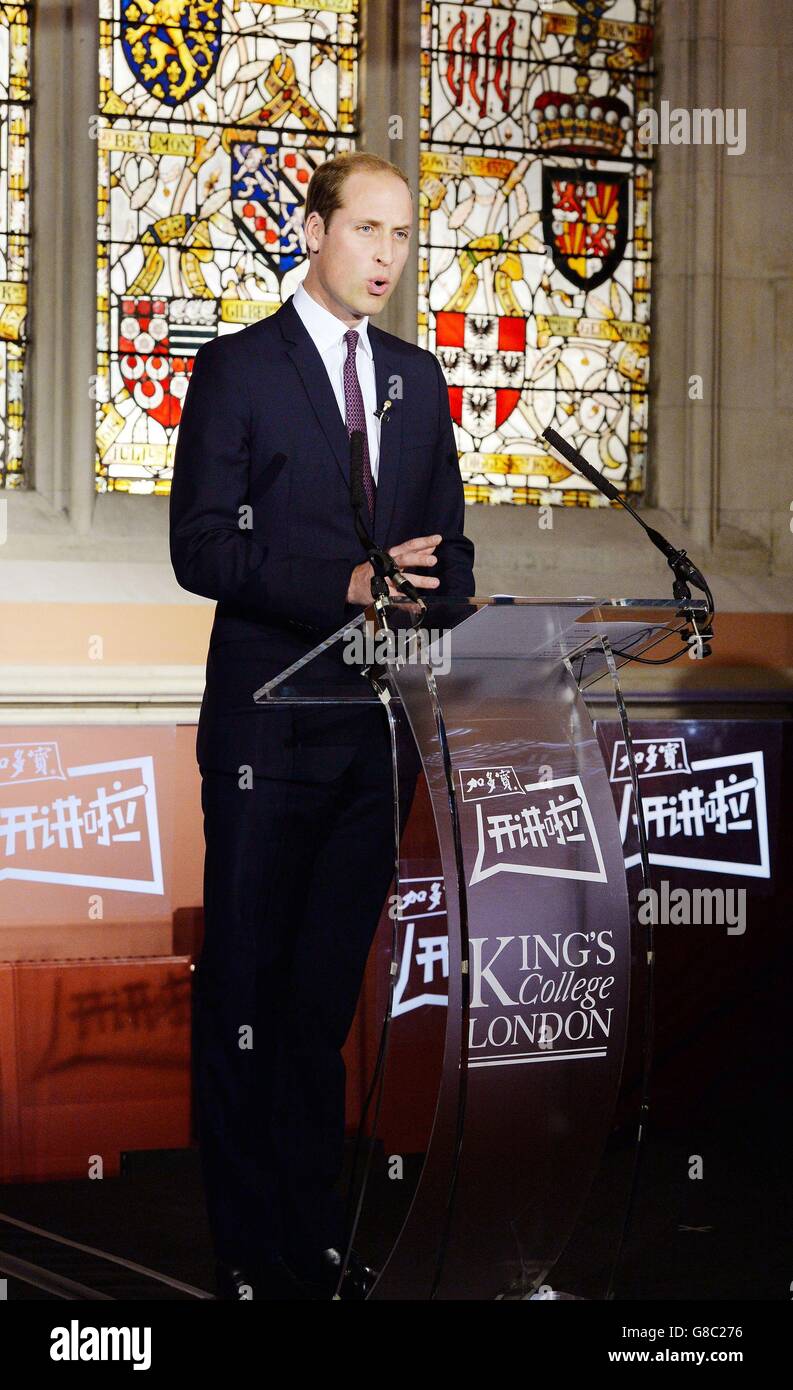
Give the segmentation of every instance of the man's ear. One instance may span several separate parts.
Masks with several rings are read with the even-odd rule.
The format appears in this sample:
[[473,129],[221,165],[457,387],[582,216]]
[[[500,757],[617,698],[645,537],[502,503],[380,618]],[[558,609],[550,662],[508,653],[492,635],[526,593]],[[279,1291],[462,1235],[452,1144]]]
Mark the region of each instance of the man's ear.
[[317,211],[312,211],[304,222],[304,235],[306,242],[307,250],[309,254],[318,252],[320,246],[311,244],[317,235],[317,221],[324,231],[324,224],[321,216]]

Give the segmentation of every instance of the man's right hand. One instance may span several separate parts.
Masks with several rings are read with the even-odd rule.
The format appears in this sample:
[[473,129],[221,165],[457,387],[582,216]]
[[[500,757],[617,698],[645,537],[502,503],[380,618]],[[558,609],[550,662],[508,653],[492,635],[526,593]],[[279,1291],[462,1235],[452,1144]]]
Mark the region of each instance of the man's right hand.
[[[432,535],[412,539],[389,548],[388,552],[393,558],[397,566],[414,587],[432,589],[437,588],[440,582],[437,577],[419,575],[408,571],[407,566],[429,566],[437,564],[437,558],[433,553],[442,540],[442,535]],[[356,566],[352,572],[346,598],[347,603],[368,606],[372,601],[371,582],[374,572],[372,563],[368,560]],[[397,595],[399,591],[392,581],[387,579],[389,594]]]

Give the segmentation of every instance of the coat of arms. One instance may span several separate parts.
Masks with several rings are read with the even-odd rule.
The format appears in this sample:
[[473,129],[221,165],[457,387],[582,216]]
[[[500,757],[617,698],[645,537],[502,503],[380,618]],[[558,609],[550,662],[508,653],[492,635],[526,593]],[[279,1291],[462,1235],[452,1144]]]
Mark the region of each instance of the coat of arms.
[[452,418],[472,435],[481,439],[498,429],[513,411],[519,401],[524,377],[526,338],[526,318],[517,316],[499,315],[487,316],[442,310],[436,317],[436,347],[448,385]]
[[125,296],[122,300],[119,330],[120,370],[124,386],[140,408],[165,428],[178,426],[195,355],[202,343],[215,336],[217,331],[217,307],[214,301]]
[[234,139],[230,141],[232,209],[233,220],[243,239],[280,279],[304,259],[300,233],[307,186],[313,172],[323,157],[321,151]]
[[627,242],[629,186],[627,174],[543,166],[543,230],[555,266],[577,288],[591,290],[609,279],[622,259]]
[[204,88],[215,70],[221,45],[221,0],[121,0],[121,44],[127,64],[143,87],[167,105],[174,107],[183,103]]

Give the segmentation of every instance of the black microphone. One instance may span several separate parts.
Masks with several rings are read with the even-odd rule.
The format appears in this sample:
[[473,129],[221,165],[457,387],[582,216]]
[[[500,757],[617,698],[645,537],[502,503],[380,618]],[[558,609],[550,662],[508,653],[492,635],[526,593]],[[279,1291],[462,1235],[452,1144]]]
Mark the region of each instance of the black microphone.
[[601,494],[618,503],[634,518],[645,531],[653,543],[664,555],[675,576],[673,592],[675,598],[691,599],[688,582],[702,589],[707,597],[711,618],[715,611],[712,595],[706,580],[684,549],[677,549],[659,532],[647,524],[610,481],[595,468],[555,430],[548,426],[541,436],[562,458],[592,483]]
[[611,499],[621,502],[622,497],[612,483],[595,468],[560,435],[550,427],[543,433],[543,438],[555,448],[565,459],[570,464],[593,484],[597,490]]
[[391,555],[376,545],[369,533],[363,518],[364,507],[369,512],[363,481],[363,434],[361,430],[353,430],[350,435],[350,492],[356,532],[375,572],[372,581],[373,599],[388,597],[389,593],[386,576],[390,578],[399,591],[422,608],[426,607],[412,583],[404,576]]
[[363,482],[363,436],[361,430],[353,430],[350,437],[350,483],[352,504],[357,516],[366,504],[365,492]]

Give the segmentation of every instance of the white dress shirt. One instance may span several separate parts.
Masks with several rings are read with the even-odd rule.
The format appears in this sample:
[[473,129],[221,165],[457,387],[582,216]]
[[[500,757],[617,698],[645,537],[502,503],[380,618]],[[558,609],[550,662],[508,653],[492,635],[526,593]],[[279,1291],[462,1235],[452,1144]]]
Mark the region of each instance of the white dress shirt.
[[[336,397],[342,419],[346,423],[344,384],[343,376],[347,353],[344,336],[349,330],[347,325],[314,299],[301,282],[293,294],[293,305],[310,335],[323,361]],[[364,317],[356,327],[359,339],[355,356],[355,363],[362,394],[366,419],[369,455],[373,477],[376,485],[378,478],[380,435],[380,420],[373,414],[377,408],[375,368],[371,345],[368,338],[368,317]]]

